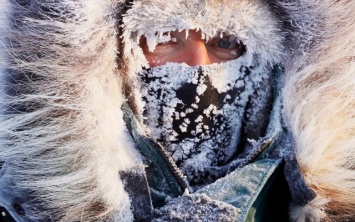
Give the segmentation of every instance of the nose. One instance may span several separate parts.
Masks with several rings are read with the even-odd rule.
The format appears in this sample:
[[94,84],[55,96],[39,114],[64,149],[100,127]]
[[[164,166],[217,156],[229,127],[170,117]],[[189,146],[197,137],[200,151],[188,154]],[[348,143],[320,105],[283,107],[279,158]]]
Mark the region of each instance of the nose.
[[205,65],[211,64],[212,62],[210,57],[204,40],[198,39],[200,40],[194,40],[192,39],[188,41],[186,49],[189,50],[184,54],[187,55],[185,62],[190,66]]

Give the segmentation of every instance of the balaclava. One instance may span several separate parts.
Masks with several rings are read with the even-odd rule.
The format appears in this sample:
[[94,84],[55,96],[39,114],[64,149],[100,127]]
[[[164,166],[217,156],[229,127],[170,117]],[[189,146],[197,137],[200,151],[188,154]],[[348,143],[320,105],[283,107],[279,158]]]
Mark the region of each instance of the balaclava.
[[[191,186],[198,186],[210,183],[225,173],[224,166],[229,162],[248,152],[247,147],[251,142],[263,136],[267,123],[272,101],[272,81],[271,70],[272,64],[278,61],[282,52],[278,52],[282,39],[276,35],[278,31],[278,24],[274,24],[271,19],[263,24],[258,24],[248,21],[254,16],[272,16],[268,10],[254,5],[250,5],[249,11],[245,11],[246,7],[242,7],[244,11],[238,11],[238,4],[251,4],[245,1],[207,1],[203,3],[196,1],[196,7],[186,7],[192,4],[185,1],[172,2],[168,4],[157,1],[141,1],[134,3],[123,18],[124,28],[125,55],[130,64],[128,74],[131,84],[130,88],[136,104],[137,112],[151,137],[161,144],[171,156],[177,165],[186,176]],[[183,63],[170,63],[150,68],[138,43],[143,35],[146,39],[149,50],[153,51],[157,43],[170,40],[169,31],[198,30],[203,33],[202,38],[207,40],[216,36],[227,35],[231,40],[245,46],[245,52],[237,59],[216,64],[193,66],[189,66]],[[258,33],[263,29],[266,33]],[[265,26],[271,27],[266,30]]]

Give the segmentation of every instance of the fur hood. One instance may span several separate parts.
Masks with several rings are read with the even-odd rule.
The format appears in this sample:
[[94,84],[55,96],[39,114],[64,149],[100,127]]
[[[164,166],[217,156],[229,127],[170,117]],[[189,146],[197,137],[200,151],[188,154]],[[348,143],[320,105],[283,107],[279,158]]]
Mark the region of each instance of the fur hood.
[[[197,28],[210,37],[218,33],[218,27],[208,26],[217,20],[221,23],[220,13],[225,13],[230,16],[226,22],[232,26],[221,27],[240,37],[246,45],[250,55],[258,54],[272,64],[282,64],[285,70],[282,94],[284,121],[293,134],[296,146],[296,155],[306,182],[316,193],[316,198],[305,206],[292,205],[289,215],[296,221],[343,221],[349,218],[355,218],[355,77],[355,15],[355,0],[332,1],[300,0],[295,1],[277,0],[181,0],[166,4],[166,0],[136,0],[135,6],[127,11],[128,1],[118,0],[26,0],[1,0],[0,39],[0,76],[1,86],[0,160],[5,162],[6,171],[16,185],[12,189],[37,197],[32,207],[41,202],[43,214],[62,221],[89,221],[94,220],[117,221],[133,221],[129,199],[118,172],[127,171],[143,164],[125,127],[121,106],[128,100],[137,106],[136,114],[139,120],[141,109],[139,103],[126,93],[129,83],[134,81],[136,69],[147,63],[144,58],[135,57],[132,51],[138,50],[129,39],[139,38],[141,34],[149,35],[149,28],[163,22],[167,25],[160,30],[171,31],[169,18],[181,19],[198,11],[206,11],[187,24],[180,23],[180,29]],[[136,27],[141,22],[139,13],[152,20],[145,20],[141,27]],[[122,12],[126,13],[124,27],[122,21]],[[160,12],[160,18],[150,17],[150,12],[153,16]],[[227,11],[220,5],[229,5]],[[146,4],[152,9],[144,11]]]

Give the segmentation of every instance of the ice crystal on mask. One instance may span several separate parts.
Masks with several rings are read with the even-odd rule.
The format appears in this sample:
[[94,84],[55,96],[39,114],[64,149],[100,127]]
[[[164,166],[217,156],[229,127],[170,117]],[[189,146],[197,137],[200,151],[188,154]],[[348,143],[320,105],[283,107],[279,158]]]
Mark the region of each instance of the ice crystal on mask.
[[192,67],[182,64],[169,63],[165,65],[147,69],[140,73],[141,81],[141,91],[145,104],[144,110],[145,122],[153,138],[162,144],[171,155],[177,164],[187,176],[192,184],[206,183],[214,178],[208,174],[207,169],[225,164],[235,155],[239,142],[247,105],[250,97],[255,91],[259,81],[268,76],[264,69],[254,67],[250,69],[246,60],[240,59],[223,63]]

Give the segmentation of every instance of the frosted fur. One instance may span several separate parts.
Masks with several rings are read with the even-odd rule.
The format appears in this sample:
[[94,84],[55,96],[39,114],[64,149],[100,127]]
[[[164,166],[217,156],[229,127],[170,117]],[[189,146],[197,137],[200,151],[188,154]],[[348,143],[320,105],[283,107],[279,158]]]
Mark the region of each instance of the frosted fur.
[[327,216],[324,207],[327,204],[328,200],[324,198],[316,198],[309,203],[305,206],[299,206],[291,204],[292,211],[290,213],[290,217],[292,221],[297,221],[302,222],[307,221],[318,222],[326,220]]
[[[1,91],[6,87],[4,80],[6,67],[32,72],[47,78],[34,83],[26,82],[27,86],[36,89],[32,94],[10,98],[1,93],[0,160],[9,160],[8,168],[18,186],[13,189],[35,190],[38,197],[48,208],[44,215],[51,215],[59,221],[133,221],[128,195],[124,192],[118,173],[140,163],[140,159],[133,149],[133,145],[125,130],[120,105],[126,100],[122,95],[122,70],[117,68],[116,53],[124,49],[117,49],[116,22],[123,0],[104,0],[20,1],[29,4],[54,5],[58,16],[39,19],[27,12],[32,7],[19,5],[13,0],[0,0],[1,34],[0,56]],[[354,34],[355,26],[354,17],[355,1],[309,0],[255,0],[185,1],[137,0],[127,17],[124,35],[125,51],[124,57],[129,75],[136,72],[146,62],[137,46],[139,34],[151,35],[153,49],[156,42],[148,29],[166,31],[193,28],[200,29],[209,38],[225,30],[238,37],[246,45],[249,54],[259,54],[271,63],[283,62],[285,66],[285,87],[283,91],[284,117],[296,140],[298,158],[307,182],[317,194],[317,198],[304,207],[294,205],[289,211],[294,221],[342,221],[355,217],[355,178],[354,167],[355,121]],[[44,105],[32,112],[4,116],[4,107],[31,102]],[[2,19],[14,11],[13,17],[30,16],[18,31],[14,27],[15,21]],[[20,130],[15,129],[33,122],[40,123]],[[228,3],[228,7],[212,7],[219,2]],[[25,53],[43,51],[41,56]],[[203,10],[194,9],[201,2]],[[289,26],[280,21],[290,21]],[[220,26],[213,26],[217,19]],[[165,26],[160,24],[166,20]]]
[[[2,0],[4,1],[0,3],[0,46],[0,48],[1,52],[3,52],[7,49],[5,49],[4,39],[6,35],[6,31],[8,30],[8,18],[7,20],[9,13],[9,5],[7,1],[6,0]],[[5,60],[6,60],[6,53],[0,53],[0,74],[3,72],[6,66]],[[3,93],[3,87],[1,87],[0,92],[1,93],[0,97],[0,99]]]
[[354,13],[355,1],[324,1],[319,5],[312,5],[312,1],[303,1],[294,4],[293,8],[298,8],[304,4],[304,8],[311,5],[310,9],[317,14],[324,14],[320,17],[310,17],[309,23],[315,25],[307,31],[314,35],[321,33],[322,42],[316,42],[300,57],[293,57],[286,62],[286,83],[283,93],[284,107],[284,113],[295,137],[298,159],[307,182],[317,194],[317,198],[302,209],[295,207],[292,213],[296,221],[303,221],[306,216],[310,217],[312,221],[344,221],[348,218],[355,218],[355,173],[354,169],[355,149],[355,61],[355,20]]
[[[19,43],[20,47],[14,48],[8,47],[8,61],[13,63],[12,68],[31,71],[45,78],[44,82],[38,81],[28,86],[36,89],[32,94],[7,99],[1,103],[13,104],[33,102],[43,104],[43,108],[19,115],[6,115],[1,123],[1,150],[0,159],[10,159],[9,169],[17,185],[17,189],[34,190],[39,202],[45,206],[47,211],[41,213],[46,216],[51,216],[54,221],[84,221],[101,220],[132,221],[129,199],[119,178],[119,171],[126,170],[139,162],[137,155],[132,151],[133,145],[126,134],[122,116],[121,105],[124,100],[122,96],[120,75],[116,67],[116,40],[114,27],[116,23],[112,14],[114,5],[119,2],[86,0],[81,2],[65,1],[52,5],[59,10],[57,14],[72,12],[75,16],[64,21],[28,18],[26,24],[19,30],[11,30],[10,40],[15,42],[25,37],[24,41]],[[42,57],[28,56],[26,63],[21,54],[38,49],[47,55]],[[24,8],[13,4],[11,10],[21,14],[26,12]],[[16,131],[17,128],[37,121],[41,123]],[[48,7],[52,3],[40,3]],[[46,29],[45,33],[38,33],[42,29]],[[56,33],[52,30],[62,30]]]

